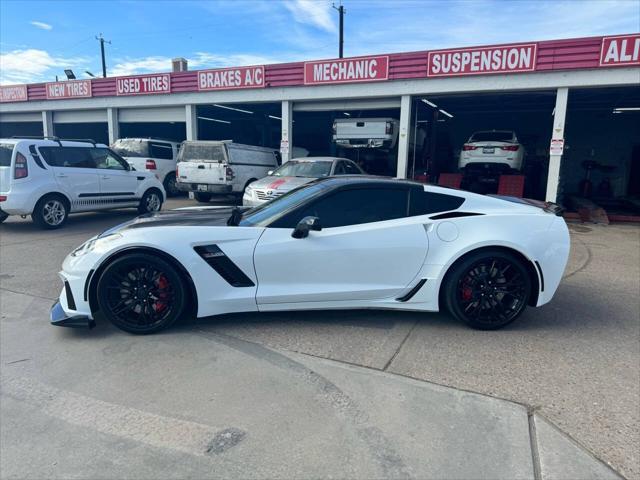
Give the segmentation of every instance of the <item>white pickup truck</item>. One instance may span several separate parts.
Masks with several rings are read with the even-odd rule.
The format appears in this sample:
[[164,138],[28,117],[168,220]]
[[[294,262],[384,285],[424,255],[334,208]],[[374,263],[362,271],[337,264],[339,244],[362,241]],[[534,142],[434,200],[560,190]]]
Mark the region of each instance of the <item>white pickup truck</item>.
[[233,194],[242,196],[248,184],[267,175],[271,171],[278,167],[280,156],[277,150],[269,148],[240,144],[226,141],[185,141],[181,146],[176,167],[177,186],[179,190],[193,192],[197,201],[207,203],[214,194],[226,195]]
[[346,148],[372,148],[393,149],[397,142],[399,127],[399,120],[391,118],[347,118],[343,119],[336,119],[333,124],[333,140],[338,146]]

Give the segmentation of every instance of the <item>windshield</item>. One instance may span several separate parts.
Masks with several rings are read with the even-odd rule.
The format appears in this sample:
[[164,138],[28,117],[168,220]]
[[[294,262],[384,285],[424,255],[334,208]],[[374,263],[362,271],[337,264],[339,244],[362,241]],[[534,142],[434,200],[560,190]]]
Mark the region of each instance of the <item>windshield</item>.
[[148,141],[132,139],[118,139],[111,147],[116,153],[124,157],[149,157],[149,146]]
[[288,161],[272,173],[273,176],[282,176],[305,177],[317,178],[329,176],[331,171],[332,161],[306,161],[302,162],[294,161]]
[[0,144],[0,167],[7,167],[11,166],[11,161],[14,145],[12,144]]
[[313,183],[298,187],[277,198],[245,212],[239,224],[241,226],[249,226],[262,227],[267,226],[283,216],[311,197],[315,196],[325,189],[322,183]]
[[178,159],[179,161],[188,162],[194,162],[199,161],[220,163],[224,163],[226,160],[224,144],[187,143],[184,143],[181,148]]
[[475,142],[489,141],[493,141],[512,142],[514,136],[513,132],[507,131],[497,131],[495,132],[477,132],[472,135],[470,141]]

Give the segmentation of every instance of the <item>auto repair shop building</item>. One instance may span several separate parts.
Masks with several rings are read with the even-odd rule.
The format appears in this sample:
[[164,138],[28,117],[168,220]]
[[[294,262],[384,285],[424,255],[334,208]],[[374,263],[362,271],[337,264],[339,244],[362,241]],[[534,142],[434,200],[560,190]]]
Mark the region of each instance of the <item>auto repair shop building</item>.
[[559,202],[578,193],[587,174],[595,190],[611,198],[639,198],[640,186],[640,33],[623,35],[414,52],[295,63],[164,73],[0,87],[0,136],[25,135],[56,135],[62,138],[92,138],[107,143],[123,137],[158,137],[172,139],[226,139],[280,149],[284,160],[290,159],[293,147],[303,147],[313,155],[343,155],[371,165],[381,160],[371,149],[340,150],[332,140],[332,123],[339,118],[391,118],[399,120],[397,144],[381,161],[387,172],[401,177],[422,178],[424,174],[456,172],[459,152],[474,130],[514,130],[525,150],[525,195]]

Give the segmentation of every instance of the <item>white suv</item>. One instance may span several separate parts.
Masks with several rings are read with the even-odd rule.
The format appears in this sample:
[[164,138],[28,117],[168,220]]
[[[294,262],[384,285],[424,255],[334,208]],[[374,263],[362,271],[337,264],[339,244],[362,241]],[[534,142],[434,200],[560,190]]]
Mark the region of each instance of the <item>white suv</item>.
[[0,139],[0,223],[10,215],[31,215],[34,222],[42,228],[51,229],[62,227],[70,213],[129,207],[137,207],[141,214],[160,210],[165,197],[163,185],[153,174],[132,169],[127,162],[105,145],[91,141],[61,140],[54,137]]
[[115,141],[111,146],[114,151],[120,155],[132,166],[137,170],[142,171],[146,170],[156,175],[159,180],[163,183],[167,196],[171,197],[179,194],[176,184],[176,160],[180,147],[180,143],[166,140],[150,138],[123,138]]

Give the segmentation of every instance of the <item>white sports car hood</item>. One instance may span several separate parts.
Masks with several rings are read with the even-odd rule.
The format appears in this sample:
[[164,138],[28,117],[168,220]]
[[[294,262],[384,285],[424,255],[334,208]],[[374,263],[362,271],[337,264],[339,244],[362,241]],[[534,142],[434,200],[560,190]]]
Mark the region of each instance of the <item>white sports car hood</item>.
[[142,215],[134,219],[116,226],[100,234],[99,237],[103,237],[115,233],[120,233],[123,231],[144,228],[175,226],[227,226],[227,221],[235,207],[205,208],[163,211]]

